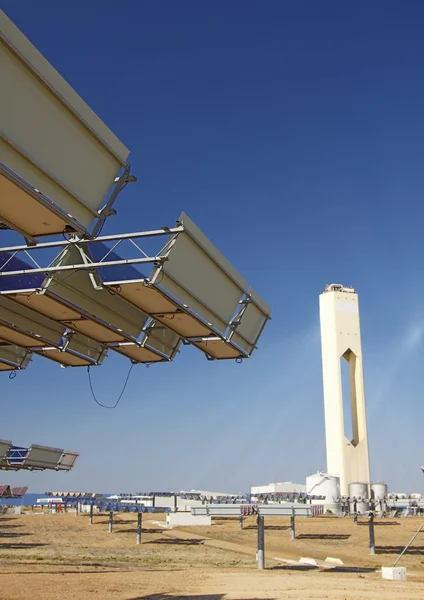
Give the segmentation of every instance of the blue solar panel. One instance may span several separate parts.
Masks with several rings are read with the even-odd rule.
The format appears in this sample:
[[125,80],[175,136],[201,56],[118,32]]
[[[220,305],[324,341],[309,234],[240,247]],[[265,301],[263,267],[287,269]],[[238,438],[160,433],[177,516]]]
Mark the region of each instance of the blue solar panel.
[[7,463],[11,466],[18,466],[22,465],[24,461],[27,457],[29,450],[28,448],[20,447],[16,446],[12,446],[9,450],[6,456]]
[[[37,274],[31,274],[15,275],[8,277],[0,277],[0,291],[18,291],[22,290],[40,288],[46,275],[39,273]],[[0,270],[3,272],[23,270],[30,270],[36,268],[16,257],[11,258],[12,254],[5,252],[0,252]],[[7,261],[6,267],[2,268]]]
[[[114,266],[96,269],[103,282],[109,282],[135,280],[146,278],[146,275],[139,271],[138,268],[132,265],[122,265],[118,266]],[[98,242],[96,243],[87,243],[87,248],[93,261],[96,262],[101,262],[103,259],[106,261],[116,261],[123,260],[123,257],[114,252],[110,252],[105,259],[104,258],[110,249],[103,243]]]

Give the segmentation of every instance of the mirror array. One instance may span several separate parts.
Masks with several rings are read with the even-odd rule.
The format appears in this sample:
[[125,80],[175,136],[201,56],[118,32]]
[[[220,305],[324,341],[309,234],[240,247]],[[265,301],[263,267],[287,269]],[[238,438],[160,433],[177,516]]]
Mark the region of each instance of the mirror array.
[[0,485],[0,499],[16,499],[23,498],[29,487],[13,487],[13,488],[8,485]]
[[38,471],[45,470],[70,471],[74,466],[79,457],[79,453],[62,449],[34,444],[29,447],[14,446],[11,441],[5,440],[0,440],[0,470],[23,470]]
[[[109,352],[115,352],[135,363],[151,364],[172,361],[184,345],[195,346],[210,360],[239,360],[250,357],[270,316],[271,309],[185,213],[180,214],[175,227],[105,236],[100,235],[105,219],[115,212],[115,201],[124,188],[136,179],[130,174],[129,151],[4,13],[0,10],[0,75],[4,90],[0,97],[0,239],[9,229],[24,236],[25,244],[0,248],[0,372],[24,369],[34,356],[41,356],[67,367],[88,367],[100,365]],[[154,252],[143,249],[144,244],[159,243]]]

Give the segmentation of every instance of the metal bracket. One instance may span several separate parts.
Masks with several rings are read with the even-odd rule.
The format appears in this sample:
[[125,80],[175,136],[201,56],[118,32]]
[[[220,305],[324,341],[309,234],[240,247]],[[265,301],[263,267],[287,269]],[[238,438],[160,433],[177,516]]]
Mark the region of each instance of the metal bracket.
[[122,174],[116,182],[115,187],[110,196],[106,204],[99,212],[98,220],[91,233],[86,237],[90,239],[96,238],[99,235],[108,216],[114,214],[111,209],[118,195],[126,186],[128,184],[136,181],[136,176],[130,176],[130,171],[131,167],[130,163],[127,163]]

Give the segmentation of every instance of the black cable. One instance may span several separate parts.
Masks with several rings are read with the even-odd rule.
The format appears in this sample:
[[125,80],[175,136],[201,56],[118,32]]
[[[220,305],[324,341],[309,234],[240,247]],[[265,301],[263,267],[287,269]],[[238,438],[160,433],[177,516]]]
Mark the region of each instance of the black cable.
[[110,286],[106,286],[106,288],[105,288],[109,294],[113,296],[119,296],[122,290],[120,285],[117,285],[112,287]]
[[136,363],[132,363],[130,367],[127,375],[121,392],[116,402],[113,406],[109,406],[105,405],[98,401],[95,395],[93,388],[91,379],[90,366],[87,367],[87,370],[90,388],[94,401],[100,406],[106,409],[113,409],[117,407],[125,391],[131,372],[133,368]]

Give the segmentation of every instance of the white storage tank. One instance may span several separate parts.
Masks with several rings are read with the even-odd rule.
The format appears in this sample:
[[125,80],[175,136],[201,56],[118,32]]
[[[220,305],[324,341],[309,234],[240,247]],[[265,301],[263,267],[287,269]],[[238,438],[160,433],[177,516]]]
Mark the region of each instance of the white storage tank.
[[374,500],[381,500],[387,497],[388,491],[388,489],[387,484],[379,482],[371,484],[371,498]]
[[340,499],[340,478],[320,471],[315,474],[311,475],[306,478],[306,491],[308,495],[324,496],[325,500],[312,500],[312,504],[324,504],[324,510],[330,510],[333,512],[340,512],[341,508]]
[[353,513],[354,511],[354,504],[353,499],[355,498],[357,501],[356,509],[358,514],[366,514],[369,509],[369,486],[367,483],[359,482],[356,482],[349,484],[350,512]]

